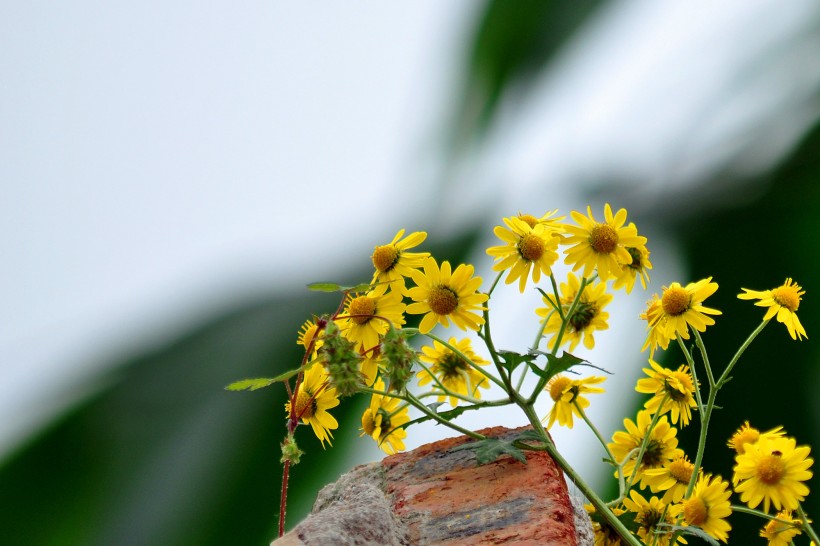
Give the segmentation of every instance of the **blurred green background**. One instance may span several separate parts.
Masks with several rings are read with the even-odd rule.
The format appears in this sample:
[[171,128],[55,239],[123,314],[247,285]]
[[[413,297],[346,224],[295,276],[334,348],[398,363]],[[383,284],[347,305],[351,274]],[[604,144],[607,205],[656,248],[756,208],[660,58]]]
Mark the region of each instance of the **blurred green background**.
[[[247,377],[270,376],[294,366],[300,358],[294,335],[306,317],[336,306],[332,296],[275,290],[226,305],[174,340],[147,344],[144,350],[102,367],[91,392],[5,453],[0,464],[0,525],[3,545],[260,545],[275,537],[280,474],[278,447],[284,432],[284,393],[278,388],[239,394],[222,390],[228,382]],[[819,447],[818,350],[813,338],[820,329],[818,235],[820,231],[820,144],[818,79],[802,77],[816,69],[819,57],[805,44],[816,44],[820,33],[817,10],[799,32],[759,46],[736,80],[714,96],[672,147],[691,151],[698,159],[649,171],[621,165],[578,173],[570,188],[580,202],[606,200],[628,208],[642,232],[661,231],[678,246],[683,272],[682,283],[712,275],[721,288],[708,303],[724,312],[704,337],[713,363],[720,368],[758,322],[764,312],[735,298],[741,287],[767,290],[792,277],[808,291],[799,313],[810,339],[792,343],[782,325],[771,323],[743,359],[733,381],[722,391],[710,434],[706,469],[729,477],[733,460],[724,442],[745,419],[762,430],[781,425],[800,442]],[[452,174],[479,168],[483,154],[494,154],[505,131],[523,121],[524,106],[541,92],[544,78],[567,73],[559,70],[595,25],[633,10],[653,11],[647,3],[498,1],[464,13],[466,31],[450,99],[437,135],[438,187],[459,187]],[[361,460],[357,436],[362,400],[334,412],[341,424],[332,449],[324,452],[308,433],[298,436],[308,454],[293,473],[288,517],[291,525],[306,514],[318,489]],[[722,147],[700,153],[698,123],[707,126],[714,115],[737,108],[742,99],[748,112],[763,111],[789,129],[781,139],[757,139],[773,126],[750,122],[738,133],[724,135]],[[471,221],[432,237],[427,249],[456,261],[467,258],[497,218],[483,215],[493,207],[485,203]],[[758,543],[759,522],[736,514],[730,541],[735,544]],[[794,89],[775,101],[751,100],[745,91],[762,80],[777,89]],[[369,277],[369,270],[344,266],[331,281],[356,282]],[[534,205],[529,195],[514,195],[509,201],[533,212],[554,208],[547,201]],[[679,96],[670,94],[663,110],[643,113],[659,120],[677,108]],[[685,450],[694,453],[696,430],[681,430]],[[805,503],[809,514],[820,518],[820,501],[815,493]],[[665,363],[676,367],[679,356],[670,350]],[[645,357],[635,349],[635,367],[643,367]],[[815,492],[820,484],[815,477],[810,486]],[[708,53],[693,63],[709,62]]]

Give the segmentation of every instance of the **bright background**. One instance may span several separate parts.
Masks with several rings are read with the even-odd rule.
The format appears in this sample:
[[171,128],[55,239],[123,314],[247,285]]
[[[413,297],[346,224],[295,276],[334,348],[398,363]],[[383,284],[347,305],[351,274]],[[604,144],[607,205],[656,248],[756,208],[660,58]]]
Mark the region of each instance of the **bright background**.
[[[446,256],[472,261],[490,278],[484,250],[502,216],[560,208],[563,214],[591,203],[599,215],[604,200],[626,208],[649,242],[655,267],[650,293],[616,294],[611,331],[599,336],[596,352],[579,354],[616,373],[591,413],[607,438],[637,402],[630,393],[644,363],[642,326],[636,318],[648,296],[664,284],[715,275],[730,302],[741,285],[764,290],[792,275],[811,292],[820,282],[814,265],[815,154],[793,152],[817,123],[820,76],[820,8],[810,1],[629,2],[442,3],[326,5],[317,2],[217,4],[144,2],[134,6],[87,2],[0,5],[0,302],[0,452],[6,452],[0,487],[13,544],[124,544],[156,544],[259,543],[273,536],[278,467],[280,393],[229,394],[220,389],[231,380],[286,368],[296,329],[306,317],[336,305],[326,298],[306,298],[306,281],[365,279],[373,246],[388,241],[399,228],[429,231],[431,245]],[[767,328],[772,347],[803,363],[778,391],[806,402],[784,422],[777,404],[758,382],[773,373],[764,363],[749,373],[757,408],[763,428],[783,423],[791,433],[818,431],[816,352],[807,341],[797,347],[774,325]],[[380,452],[355,436],[358,409],[351,409],[334,448],[337,465],[304,482],[304,500],[294,499],[290,522],[303,515],[317,488],[356,462],[377,459]],[[495,334],[504,348],[523,348],[532,335],[521,324],[539,298],[533,290],[522,299],[513,288],[498,294]],[[556,430],[556,439],[594,481],[603,482],[591,434]],[[444,427],[422,427],[410,432],[409,448],[448,434]],[[519,418],[499,413],[497,422],[519,425]],[[53,518],[47,529],[34,523],[46,512]],[[811,338],[814,314],[802,315]]]

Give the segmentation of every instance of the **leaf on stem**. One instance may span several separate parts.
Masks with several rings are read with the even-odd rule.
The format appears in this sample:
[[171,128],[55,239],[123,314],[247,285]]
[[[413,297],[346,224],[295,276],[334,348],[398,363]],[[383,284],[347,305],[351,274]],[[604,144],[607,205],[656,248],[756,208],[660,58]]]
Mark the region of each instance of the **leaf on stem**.
[[523,355],[512,351],[504,350],[498,351],[498,355],[502,360],[502,365],[510,374],[514,371],[516,367],[525,362],[531,365],[537,356],[536,354],[529,354]]
[[[277,382],[282,382],[289,379],[305,369],[305,367],[301,367],[296,369],[291,370],[272,378],[257,378],[245,379],[234,382],[226,386],[225,389],[231,391],[239,391],[248,390],[253,391],[267,387]],[[309,365],[313,363],[310,361]]]
[[306,285],[309,290],[321,292],[365,292],[374,286],[369,283],[363,283],[351,286],[345,286],[329,282],[316,282]]
[[453,451],[470,450],[475,450],[476,459],[479,465],[485,464],[493,462],[503,455],[510,455],[515,459],[523,463],[527,463],[526,457],[520,448],[513,445],[516,440],[507,440],[496,438],[485,438],[485,439],[472,442],[454,448]]

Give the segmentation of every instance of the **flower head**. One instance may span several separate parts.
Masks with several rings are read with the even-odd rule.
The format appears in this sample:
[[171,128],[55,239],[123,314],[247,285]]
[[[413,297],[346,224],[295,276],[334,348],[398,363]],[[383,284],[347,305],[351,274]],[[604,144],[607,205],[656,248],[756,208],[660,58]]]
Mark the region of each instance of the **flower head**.
[[800,286],[793,282],[791,278],[787,278],[783,285],[771,290],[761,291],[756,291],[744,288],[744,293],[738,295],[738,298],[747,300],[758,299],[755,305],[768,308],[762,320],[767,321],[776,316],[777,321],[785,325],[792,339],[800,340],[808,337],[805,330],[796,314],[804,292]]
[[[604,518],[599,515],[592,504],[585,504],[584,508],[589,515],[591,520],[594,536],[594,546],[622,546],[623,543],[619,534]],[[618,517],[625,513],[625,509],[616,506],[612,508],[613,514]]]
[[658,299],[656,295],[649,303],[646,311],[640,318],[647,320],[648,335],[642,351],[651,346],[652,353],[656,347],[660,346],[665,349],[670,341],[679,335],[684,339],[689,339],[689,326],[701,332],[705,331],[706,327],[714,324],[714,319],[706,315],[720,315],[720,311],[702,305],[705,299],[712,295],[718,288],[717,283],[710,282],[713,278],[709,277],[693,283],[689,283],[685,287],[675,281],[668,287],[664,287],[662,296]]
[[665,462],[663,466],[658,468],[652,468],[644,470],[644,483],[650,487],[653,493],[664,491],[663,501],[667,503],[679,502],[684,496],[694,470],[694,465],[688,459],[686,455],[682,454],[669,461]]
[[713,477],[707,474],[700,476],[690,497],[672,510],[673,514],[682,514],[685,525],[691,525],[699,527],[705,532],[716,539],[728,542],[728,532],[732,526],[725,520],[732,512],[730,500],[731,492],[728,482],[717,476]]
[[[642,486],[646,486],[645,470],[653,468],[661,468],[667,463],[683,455],[683,451],[677,447],[678,443],[676,436],[677,430],[669,425],[666,416],[661,416],[652,429],[643,455],[640,461],[637,476]],[[635,449],[640,447],[648,431],[653,419],[651,413],[646,410],[638,411],[636,422],[629,419],[624,419],[624,424],[626,431],[617,431],[613,434],[612,441],[608,445],[617,463],[621,464]],[[636,464],[636,457],[631,457],[624,465],[624,473],[629,477],[632,473]]]
[[[569,343],[569,350],[573,351],[582,339],[584,346],[591,350],[594,346],[594,331],[608,329],[608,323],[609,313],[603,310],[612,300],[613,296],[606,293],[606,283],[586,284],[572,313],[568,318],[568,326],[564,329],[563,342]],[[553,344],[561,330],[563,321],[555,310],[560,304],[564,316],[568,313],[580,289],[581,282],[575,274],[570,272],[566,283],[561,283],[560,288],[561,295],[559,304],[553,294],[548,294],[542,298],[547,307],[536,308],[537,315],[548,318],[544,330],[545,335],[552,334],[549,344]]]
[[419,327],[421,333],[427,333],[438,323],[445,327],[449,326],[450,319],[461,329],[477,330],[485,319],[478,313],[486,309],[480,305],[488,300],[488,294],[477,293],[482,281],[481,277],[474,277],[474,266],[461,264],[452,272],[449,262],[445,261],[439,267],[434,258],[429,257],[424,260],[423,271],[413,271],[411,275],[417,286],[409,289],[406,293],[415,301],[407,306],[407,312],[413,314],[424,314]]
[[634,286],[636,279],[640,278],[641,285],[645,290],[649,281],[649,272],[653,267],[649,259],[649,252],[644,244],[639,246],[626,248],[632,259],[631,263],[625,264],[621,272],[617,277],[613,285],[613,289],[624,288],[627,294],[631,292]]
[[531,215],[519,212],[517,218],[527,223],[530,227],[534,227],[539,224],[540,224],[557,233],[564,233],[564,227],[562,223],[566,216],[555,216],[558,210],[559,209],[554,209],[547,212],[539,218]]
[[310,348],[312,342],[312,352],[315,353],[322,344],[321,337],[324,332],[319,329],[317,320],[315,317],[305,321],[300,328],[297,340],[297,344],[302,345],[306,351]]
[[406,306],[399,291],[391,291],[386,293],[373,290],[366,294],[348,298],[344,314],[348,317],[339,321],[340,326],[346,338],[353,342],[364,351],[368,351],[379,345],[381,337],[387,332],[391,324],[397,328],[405,324],[404,313]]
[[767,539],[769,546],[788,546],[792,543],[792,539],[802,533],[802,520],[792,517],[792,512],[788,510],[778,512],[776,518],[769,521],[760,532],[760,536]]
[[328,386],[328,377],[324,368],[320,363],[316,363],[306,371],[298,389],[294,393],[295,407],[292,407],[291,402],[285,403],[285,409],[289,416],[292,411],[296,418],[300,419],[302,423],[310,425],[315,435],[322,443],[323,447],[326,440],[330,446],[332,435],[330,430],[338,428],[338,421],[326,411],[339,405],[339,400],[335,389]]
[[427,238],[427,232],[414,232],[402,239],[406,230],[400,229],[389,244],[376,246],[371,257],[375,270],[372,283],[377,285],[373,288],[378,292],[385,292],[388,286],[393,290],[400,292],[405,288],[404,278],[409,276],[413,270],[420,268],[424,259],[430,255],[426,252],[419,253],[406,251],[421,244]]
[[[372,436],[382,450],[389,454],[394,454],[405,449],[403,440],[406,436],[406,431],[401,427],[410,421],[407,405],[401,406],[401,400],[381,394],[373,394],[369,406],[362,415],[362,435]],[[374,385],[374,389],[383,391],[385,385],[380,378]]]
[[655,395],[643,406],[652,413],[670,413],[671,424],[676,424],[680,422],[681,426],[687,426],[691,418],[691,410],[697,406],[694,396],[695,390],[695,383],[687,365],[682,365],[675,371],[663,368],[653,360],[649,360],[651,369],[644,367],[643,371],[650,377],[637,380],[636,392],[646,393]]
[[592,213],[591,207],[587,207],[587,216],[575,211],[571,211],[571,216],[578,226],[565,226],[568,236],[564,243],[572,245],[566,252],[565,263],[573,265],[573,271],[583,268],[583,276],[588,277],[596,270],[601,281],[606,281],[621,274],[623,267],[632,263],[633,259],[626,247],[636,248],[646,244],[646,238],[638,235],[636,226],[632,223],[626,226],[627,211],[621,208],[614,216],[608,202],[604,208],[604,222],[598,223]]
[[785,435],[781,426],[776,427],[768,431],[762,433],[758,430],[750,426],[749,421],[746,421],[732,436],[727,443],[728,447],[735,450],[738,455],[744,453],[747,444],[755,444],[760,438],[768,438],[781,437]]
[[[458,340],[452,336],[447,342],[460,351],[460,355],[439,342],[434,340],[433,346],[424,346],[419,360],[430,364],[430,371],[424,369],[418,372],[419,385],[423,386],[436,379],[448,391],[481,399],[479,388],[488,388],[489,384],[486,378],[469,364],[461,355],[465,356],[473,363],[483,367],[489,363],[473,352],[469,337]],[[454,407],[458,405],[459,399],[451,395],[448,402]],[[447,397],[443,394],[438,397],[439,402],[444,401]]]
[[790,510],[797,509],[798,503],[804,500],[809,491],[805,484],[813,475],[809,469],[813,463],[808,445],[796,447],[796,441],[789,437],[760,438],[755,444],[746,444],[744,453],[737,455],[734,470],[735,491],[740,494],[741,501],[747,503],[752,510],[762,502],[767,513],[771,504],[778,510],[782,508]]
[[634,520],[638,527],[637,533],[645,544],[654,544],[660,546],[668,546],[672,535],[671,528],[673,523],[672,515],[663,501],[654,496],[647,500],[639,493],[633,489],[628,497],[624,499],[624,506],[631,512],[635,514]]
[[558,258],[557,249],[560,240],[555,232],[536,220],[533,226],[519,217],[511,217],[502,219],[507,227],[496,226],[493,233],[506,244],[487,248],[487,254],[493,256],[496,262],[493,267],[494,272],[509,270],[505,283],[510,284],[518,279],[520,293],[524,292],[531,271],[533,283],[540,282],[541,272],[548,276],[551,274],[551,267]]
[[548,415],[549,419],[547,428],[551,428],[556,419],[561,426],[573,427],[573,414],[582,418],[581,411],[589,407],[589,402],[582,394],[601,393],[605,392],[603,388],[589,386],[602,383],[606,378],[597,376],[580,379],[572,379],[563,375],[556,375],[550,379],[545,388],[554,402],[552,409]]

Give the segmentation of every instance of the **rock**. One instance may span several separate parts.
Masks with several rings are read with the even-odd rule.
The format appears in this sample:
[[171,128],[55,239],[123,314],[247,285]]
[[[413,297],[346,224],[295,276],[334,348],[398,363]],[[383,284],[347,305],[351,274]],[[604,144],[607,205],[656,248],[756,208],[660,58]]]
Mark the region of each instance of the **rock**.
[[[581,502],[571,503],[562,472],[545,452],[525,451],[528,463],[524,464],[506,455],[491,463],[478,466],[473,451],[453,449],[473,440],[463,436],[427,444],[412,451],[387,457],[380,462],[357,467],[320,491],[310,516],[285,536],[275,541],[272,546],[373,545],[414,545],[475,546],[507,544],[558,546],[591,545],[591,525]],[[478,431],[487,436],[510,438],[522,430],[496,427]]]

